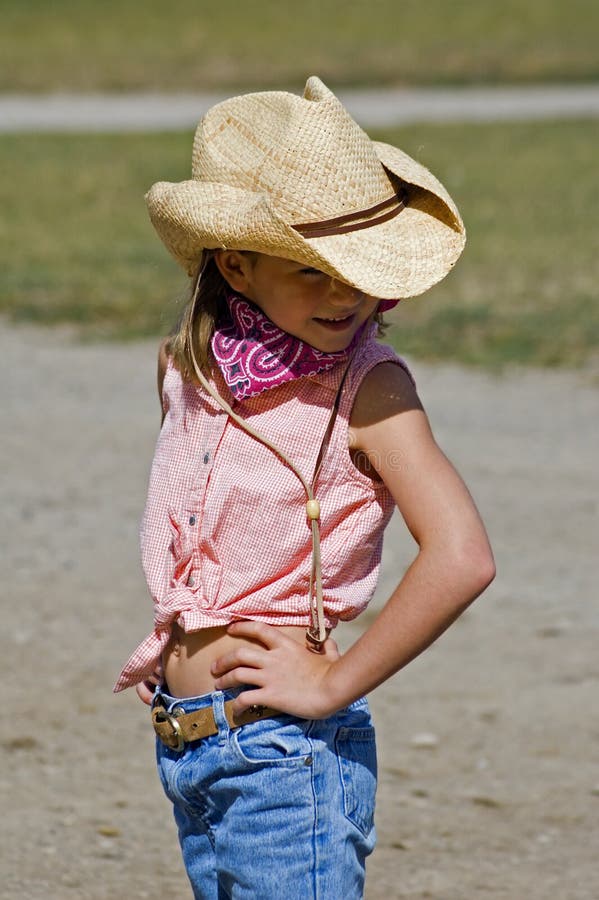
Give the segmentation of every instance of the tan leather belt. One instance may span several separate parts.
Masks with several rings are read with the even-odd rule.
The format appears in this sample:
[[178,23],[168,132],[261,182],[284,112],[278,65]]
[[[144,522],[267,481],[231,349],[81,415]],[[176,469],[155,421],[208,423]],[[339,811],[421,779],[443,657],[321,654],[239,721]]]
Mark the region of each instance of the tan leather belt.
[[[171,714],[163,706],[157,705],[152,709],[152,721],[155,732],[164,745],[178,751],[183,749],[185,743],[200,740],[211,735],[218,733],[218,728],[210,705],[186,714],[183,709],[179,710],[175,707]],[[266,718],[274,717],[282,713],[269,707],[254,705],[238,716],[234,717],[232,710],[234,700],[224,702],[225,715],[230,728],[236,728]]]

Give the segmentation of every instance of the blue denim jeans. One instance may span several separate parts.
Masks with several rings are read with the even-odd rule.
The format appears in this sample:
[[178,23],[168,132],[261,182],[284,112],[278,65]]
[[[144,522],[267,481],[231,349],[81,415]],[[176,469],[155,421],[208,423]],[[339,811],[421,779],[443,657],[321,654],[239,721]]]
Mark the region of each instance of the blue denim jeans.
[[165,792],[173,804],[184,861],[196,900],[281,900],[357,900],[363,896],[365,859],[375,845],[373,818],[376,786],[376,754],[373,728],[366,698],[324,720],[305,720],[285,714],[231,729],[224,714],[223,703],[240,692],[235,690],[179,699],[156,691],[168,711],[181,707],[187,713],[212,704],[219,734],[186,745],[180,752],[168,748],[157,739],[158,770]]

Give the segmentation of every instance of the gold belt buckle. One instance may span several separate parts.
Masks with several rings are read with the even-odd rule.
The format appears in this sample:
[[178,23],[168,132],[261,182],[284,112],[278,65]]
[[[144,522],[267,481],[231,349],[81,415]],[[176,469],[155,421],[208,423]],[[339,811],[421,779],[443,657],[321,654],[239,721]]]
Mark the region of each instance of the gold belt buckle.
[[162,742],[172,750],[179,751],[184,748],[185,741],[183,737],[181,726],[177,721],[177,717],[184,714],[184,710],[174,710],[173,713],[169,713],[164,710],[160,710],[155,713],[156,722],[160,724],[167,723],[172,728],[173,734],[167,736],[159,735]]

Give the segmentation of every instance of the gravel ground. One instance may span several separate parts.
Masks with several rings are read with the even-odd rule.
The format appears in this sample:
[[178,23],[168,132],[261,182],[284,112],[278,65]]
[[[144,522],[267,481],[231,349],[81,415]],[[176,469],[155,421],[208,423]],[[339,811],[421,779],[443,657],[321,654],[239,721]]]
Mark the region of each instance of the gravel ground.
[[[379,844],[369,866],[367,899],[452,900],[597,900],[599,872],[595,842],[599,817],[599,726],[595,710],[599,676],[597,582],[599,386],[589,373],[518,371],[496,376],[454,367],[416,364],[415,373],[439,441],[467,479],[487,523],[497,557],[498,576],[492,587],[432,649],[371,696],[380,743]],[[0,330],[5,412],[1,447],[5,602],[1,635],[12,704],[0,720],[1,783],[3,816],[1,897],[23,900],[127,900],[190,897],[169,809],[153,770],[153,740],[145,709],[131,691],[116,697],[110,692],[121,663],[149,627],[151,612],[138,562],[137,529],[159,415],[155,389],[155,346],[151,343],[90,345],[76,344],[66,332],[4,326]],[[380,589],[361,625],[374,615],[415,550],[403,523],[394,520],[388,532]],[[344,645],[356,638],[356,623],[338,635]]]

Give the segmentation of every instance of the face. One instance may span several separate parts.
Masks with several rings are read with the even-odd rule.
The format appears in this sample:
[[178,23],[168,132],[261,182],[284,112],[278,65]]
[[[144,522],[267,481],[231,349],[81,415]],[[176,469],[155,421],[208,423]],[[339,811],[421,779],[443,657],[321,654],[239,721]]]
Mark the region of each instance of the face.
[[361,326],[376,310],[378,301],[316,269],[286,259],[259,254],[244,254],[237,251],[219,251],[216,255],[216,263],[222,275],[234,290],[251,300],[279,327],[322,351],[333,352],[346,349]]

